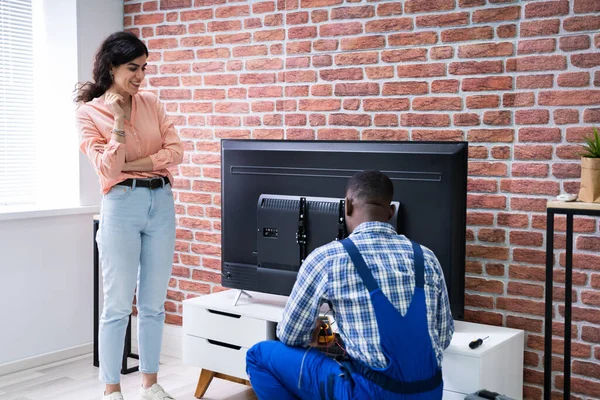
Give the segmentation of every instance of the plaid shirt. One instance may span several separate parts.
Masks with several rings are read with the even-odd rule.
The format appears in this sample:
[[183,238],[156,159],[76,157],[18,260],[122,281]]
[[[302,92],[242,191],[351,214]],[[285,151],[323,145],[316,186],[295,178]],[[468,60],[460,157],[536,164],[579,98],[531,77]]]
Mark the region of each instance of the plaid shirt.
[[[283,318],[277,329],[277,336],[284,343],[291,346],[304,346],[309,345],[322,302],[327,302],[331,304],[338,330],[351,357],[362,361],[373,368],[386,368],[387,362],[381,347],[377,322],[368,292],[341,243],[332,242],[313,251],[301,266],[296,282],[285,308]],[[358,226],[350,236],[362,255],[386,297],[404,316],[411,301],[415,286],[413,253],[411,243],[405,236],[397,234],[391,225],[378,222],[367,222]],[[440,367],[442,362],[443,350],[449,346],[454,330],[454,325],[442,270],[436,257],[432,251],[423,247],[425,263],[425,292],[429,334]]]

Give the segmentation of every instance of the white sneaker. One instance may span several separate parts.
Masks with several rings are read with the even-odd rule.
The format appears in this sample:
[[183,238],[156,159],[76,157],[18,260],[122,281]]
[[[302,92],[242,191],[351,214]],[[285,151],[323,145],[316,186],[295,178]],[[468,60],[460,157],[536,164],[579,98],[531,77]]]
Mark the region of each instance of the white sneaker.
[[151,387],[147,389],[141,388],[140,391],[140,400],[176,400],[166,392],[159,384],[155,383]]
[[124,399],[121,392],[114,392],[108,395],[103,395],[103,400],[124,400]]

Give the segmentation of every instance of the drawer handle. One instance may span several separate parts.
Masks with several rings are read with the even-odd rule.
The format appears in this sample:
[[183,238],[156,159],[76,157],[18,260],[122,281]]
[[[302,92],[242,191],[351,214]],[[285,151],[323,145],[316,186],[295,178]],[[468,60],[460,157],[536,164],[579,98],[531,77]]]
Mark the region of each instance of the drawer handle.
[[230,313],[219,311],[215,310],[207,309],[208,312],[215,314],[229,317],[238,319],[241,318],[241,315],[238,315]]
[[219,346],[236,350],[240,350],[241,348],[241,346],[237,346],[226,343],[208,339],[206,339],[210,344]]

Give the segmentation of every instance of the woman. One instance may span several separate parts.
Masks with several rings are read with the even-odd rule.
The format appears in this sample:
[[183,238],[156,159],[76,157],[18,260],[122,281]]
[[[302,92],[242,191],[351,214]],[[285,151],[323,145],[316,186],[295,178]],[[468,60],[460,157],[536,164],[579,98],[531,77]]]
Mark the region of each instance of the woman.
[[99,332],[100,378],[106,385],[103,400],[123,400],[120,385],[120,371],[126,330],[137,283],[137,297],[140,368],[142,376],[141,400],[160,400],[173,399],[157,383],[157,378],[164,320],[164,304],[171,271],[175,240],[175,216],[173,194],[171,188],[172,176],[166,168],[181,164],[183,153],[182,145],[160,102],[154,94],[138,91],[144,78],[148,49],[133,33],[117,32],[108,37],[101,45],[96,55],[93,73],[94,82],[87,82],[77,89],[76,103],[81,104],[76,113],[78,127],[82,138],[80,148],[89,158],[98,174],[103,195],[99,230],[97,240],[103,275],[104,303]]

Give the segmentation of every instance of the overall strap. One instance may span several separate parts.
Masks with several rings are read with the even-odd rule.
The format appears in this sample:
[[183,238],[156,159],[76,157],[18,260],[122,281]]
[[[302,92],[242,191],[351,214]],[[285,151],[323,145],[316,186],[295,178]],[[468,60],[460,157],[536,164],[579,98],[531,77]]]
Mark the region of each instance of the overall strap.
[[423,252],[421,247],[418,243],[411,241],[413,249],[414,264],[415,272],[415,288],[424,288],[424,259]]
[[372,274],[370,270],[367,266],[364,260],[356,246],[349,237],[340,241],[349,255],[355,267],[368,291],[371,293],[379,289],[379,287]]

